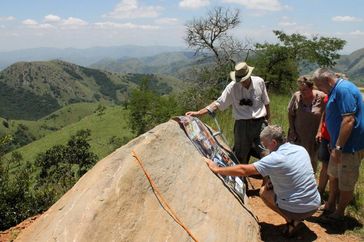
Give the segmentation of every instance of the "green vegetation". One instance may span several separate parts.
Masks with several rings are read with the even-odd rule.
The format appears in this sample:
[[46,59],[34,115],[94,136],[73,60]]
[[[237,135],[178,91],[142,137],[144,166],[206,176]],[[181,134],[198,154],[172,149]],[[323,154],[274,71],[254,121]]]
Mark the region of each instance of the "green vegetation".
[[319,66],[324,67],[333,67],[340,56],[338,53],[344,46],[346,42],[343,40],[337,38],[321,37],[314,37],[310,39],[303,35],[299,34],[293,34],[289,35],[281,31],[273,31],[280,43],[274,44],[265,43],[256,45],[257,49],[257,54],[255,58],[253,58],[253,65],[256,66],[256,73],[266,81],[269,88],[278,91],[285,92],[294,86],[294,81],[299,77],[300,69],[306,62],[315,69]]
[[0,82],[0,112],[1,116],[12,119],[14,118],[21,119],[37,119],[42,117],[56,110],[60,107],[56,99],[46,94],[42,95],[36,94],[24,89],[20,89],[12,87]]
[[62,195],[72,187],[82,175],[86,173],[97,162],[98,158],[95,154],[90,151],[89,138],[91,134],[90,130],[86,129],[87,130],[79,130],[76,134],[71,136],[66,145],[56,145],[47,150],[43,153],[39,153],[35,159],[34,166],[37,171],[36,174],[34,189],[36,195],[40,201],[44,203],[36,209],[42,210],[46,209],[59,199]]
[[[119,106],[109,106],[99,103],[81,103],[67,106],[38,121],[18,121],[2,119],[3,124],[2,130],[11,135],[1,136],[0,145],[0,230],[6,229],[20,222],[26,218],[34,215],[47,209],[75,184],[79,178],[91,168],[100,158],[104,157],[130,140],[133,136],[127,123],[127,117],[128,111]],[[22,145],[31,141],[33,131],[36,135],[41,130],[44,137],[37,136],[38,140],[23,146]],[[4,155],[7,150],[18,145],[23,147]]]
[[[72,104],[60,109],[53,113],[37,121],[21,120],[0,119],[2,126],[0,123],[0,136],[6,134],[10,135],[14,138],[11,143],[7,144],[7,152],[8,152],[27,144],[44,136],[60,129],[70,124],[75,123],[79,121],[83,118],[96,112],[98,105],[102,105],[95,103],[79,103],[75,104]],[[25,137],[26,139],[21,138]]]
[[[17,165],[16,172],[11,173],[9,167],[0,162],[0,230],[3,230],[20,222],[26,218],[47,209],[64,194],[67,190],[71,188],[80,177],[95,164],[97,160],[97,156],[90,151],[90,146],[88,142],[90,135],[90,130],[79,130],[75,135],[71,136],[66,145],[57,145],[52,147],[43,153],[38,154],[33,164],[30,162],[24,162],[19,153],[13,153],[10,162]],[[6,137],[0,140],[0,148],[10,140]]]
[[149,89],[157,94],[162,95],[168,94],[172,91],[172,87],[165,83],[159,83],[159,82],[155,75],[149,74],[128,74],[127,77],[128,81],[132,82],[139,86],[144,85],[146,84],[142,83],[146,80],[148,80],[148,89]]
[[0,72],[0,101],[3,105],[0,106],[0,116],[9,119],[17,119],[36,120],[43,117],[68,104],[84,102],[106,102],[109,104],[120,104],[128,101],[128,97],[129,89],[136,88],[144,76],[150,79],[152,84],[151,88],[161,94],[168,94],[174,89],[179,90],[182,85],[178,79],[162,75],[157,76],[153,74],[132,74],[112,73],[84,67],[61,61],[32,62],[20,62],[12,65]]
[[[91,135],[90,139],[91,151],[99,157],[104,157],[111,152],[125,143],[133,137],[127,122],[127,115],[128,111],[119,106],[105,106],[105,110],[101,114],[97,111],[85,117],[79,121],[66,126],[56,131],[52,132],[41,138],[16,150],[18,152],[24,157],[24,160],[34,160],[37,154],[56,145],[62,144],[66,142],[70,134],[76,134],[77,131],[83,129],[87,129],[91,130]],[[6,158],[10,158],[10,154],[6,154]],[[95,107],[94,111],[97,110],[97,106],[93,106]]]
[[148,85],[150,84],[149,79],[145,79],[141,81],[140,88],[132,91],[130,99],[129,108],[129,122],[130,126],[134,133],[139,135],[159,124],[166,121],[171,117],[177,115],[180,111],[178,104],[176,100],[173,96],[160,96]]

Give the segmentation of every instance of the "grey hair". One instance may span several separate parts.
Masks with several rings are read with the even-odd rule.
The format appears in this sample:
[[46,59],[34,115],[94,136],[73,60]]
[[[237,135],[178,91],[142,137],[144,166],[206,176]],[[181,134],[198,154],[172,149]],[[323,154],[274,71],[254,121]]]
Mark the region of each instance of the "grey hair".
[[276,140],[279,145],[280,145],[286,142],[286,137],[282,127],[281,127],[277,125],[268,125],[262,130],[260,134],[260,138],[263,138],[267,137],[267,138]]
[[312,78],[312,79],[314,82],[320,80],[324,80],[335,79],[337,78],[334,72],[326,68],[319,68],[313,73]]

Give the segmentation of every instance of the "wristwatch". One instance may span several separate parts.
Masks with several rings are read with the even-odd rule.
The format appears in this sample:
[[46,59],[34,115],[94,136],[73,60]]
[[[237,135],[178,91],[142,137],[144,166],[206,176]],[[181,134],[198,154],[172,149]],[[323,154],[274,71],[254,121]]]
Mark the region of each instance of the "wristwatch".
[[335,150],[340,151],[344,150],[343,149],[343,147],[338,145],[336,145],[335,148]]

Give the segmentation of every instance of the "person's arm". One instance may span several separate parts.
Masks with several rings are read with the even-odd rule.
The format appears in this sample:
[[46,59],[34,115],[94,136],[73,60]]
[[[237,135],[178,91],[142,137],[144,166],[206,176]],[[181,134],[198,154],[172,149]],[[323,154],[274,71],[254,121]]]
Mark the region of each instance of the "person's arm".
[[[349,114],[351,115],[347,115],[343,116],[343,118],[341,124],[338,138],[336,142],[336,146],[344,147],[351,134],[353,128],[355,123],[355,118],[354,114]],[[342,151],[338,150],[334,148],[333,150],[332,148],[331,154],[333,161],[337,162],[341,162],[341,157]]]
[[296,141],[297,137],[297,133],[296,132],[294,122],[295,124],[295,105],[297,101],[296,98],[295,94],[294,93],[288,105],[288,119],[289,125],[288,136],[287,138],[289,142],[293,142]]
[[322,140],[322,135],[321,131],[325,116],[325,113],[323,112],[320,119],[320,123],[317,131],[316,137],[315,137],[317,142],[321,142]]
[[265,105],[266,110],[267,114],[266,113],[266,118],[269,124],[270,122],[270,107],[268,103],[267,105]]
[[234,166],[224,167],[220,167],[215,164],[212,160],[205,158],[204,158],[207,164],[211,170],[215,173],[227,176],[244,176],[255,175],[259,174],[257,170],[254,165],[250,164],[241,164]]
[[289,128],[288,139],[289,142],[292,142],[296,141],[297,137],[297,133],[296,132],[294,123],[295,117],[296,116],[290,113],[288,113]]
[[197,117],[202,116],[208,113],[210,109],[211,113],[212,112],[216,111],[218,107],[216,106],[215,101],[213,102],[209,105],[208,106],[203,108],[198,111],[192,111],[186,112],[186,114],[184,115],[191,116],[195,116]]

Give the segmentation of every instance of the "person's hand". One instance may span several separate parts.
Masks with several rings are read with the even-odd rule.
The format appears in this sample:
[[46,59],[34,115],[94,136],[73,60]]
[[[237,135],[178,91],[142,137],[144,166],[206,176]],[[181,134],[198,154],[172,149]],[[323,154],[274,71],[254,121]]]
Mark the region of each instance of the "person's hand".
[[185,115],[188,116],[199,116],[200,115],[199,111],[188,111],[190,112],[186,112]]
[[334,149],[332,149],[330,155],[330,162],[341,163],[342,159],[342,151]]
[[319,132],[317,133],[315,138],[317,143],[320,143],[322,140],[322,136],[321,132]]
[[268,190],[272,190],[273,189],[273,185],[270,179],[269,179],[265,185],[267,189]]
[[217,168],[219,167],[210,159],[203,157],[204,160],[210,169],[215,173]]
[[289,129],[288,137],[288,141],[291,142],[295,142],[297,140],[298,136],[296,132],[292,129]]
[[269,124],[271,123],[270,117],[270,113],[267,113],[266,117],[265,115],[265,119],[268,125]]

